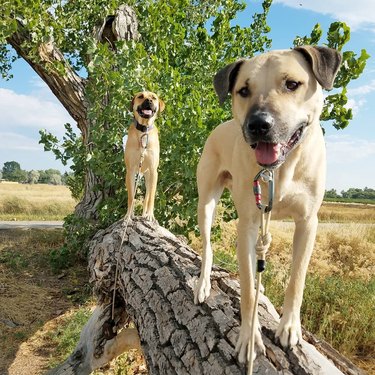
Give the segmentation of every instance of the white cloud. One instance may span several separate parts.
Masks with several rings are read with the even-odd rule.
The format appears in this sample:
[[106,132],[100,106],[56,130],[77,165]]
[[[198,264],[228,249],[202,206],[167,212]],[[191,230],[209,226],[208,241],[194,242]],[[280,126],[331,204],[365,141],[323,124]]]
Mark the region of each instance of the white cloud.
[[18,128],[20,133],[22,128],[32,128],[37,130],[44,128],[55,133],[59,136],[62,134],[64,129],[63,124],[67,122],[75,123],[74,122],[63,107],[55,100],[50,95],[48,99],[43,95],[39,96],[34,94],[30,95],[19,94],[9,89],[0,88],[0,130],[7,130],[11,128],[15,132]]
[[370,172],[372,167],[375,155],[375,140],[356,139],[347,135],[339,134],[341,135],[326,135],[327,159],[327,189],[335,188],[338,191],[346,190],[352,187],[361,188],[368,187],[375,188],[375,174]]
[[359,112],[362,107],[367,103],[367,100],[363,98],[358,99],[348,98],[348,101],[345,107],[348,108],[352,109],[353,115],[356,116]]
[[348,97],[348,101],[346,106],[347,108],[351,108],[353,111],[354,116],[356,116],[359,112],[362,107],[367,103],[367,98],[366,100],[365,96],[370,94],[375,91],[375,79],[373,79],[367,84],[354,88],[349,88],[347,94]]
[[20,134],[8,132],[0,132],[0,139],[4,140],[1,146],[2,150],[19,150],[34,151],[43,149],[43,146],[39,145],[37,140]]
[[366,95],[374,91],[375,91],[375,79],[374,79],[370,81],[370,83],[356,88],[352,88],[348,89],[348,95],[353,96],[362,95]]
[[73,120],[44,83],[40,79],[31,81],[25,82],[25,86],[33,88],[28,95],[18,93],[10,89],[0,88],[0,139],[2,140],[0,150],[0,169],[5,161],[15,160],[20,163],[22,168],[26,170],[56,168],[62,170],[67,169],[58,161],[56,161],[54,155],[50,152],[44,152],[43,145],[39,144],[39,130],[43,128],[51,132],[59,138],[63,136],[65,130],[63,125],[67,122],[75,124]]
[[353,138],[348,135],[326,135],[326,145],[327,149],[328,159],[331,164],[343,164],[367,160],[369,158],[375,157],[375,140],[357,139]]
[[335,19],[346,22],[350,26],[352,30],[359,29],[369,29],[375,32],[375,0],[328,0],[274,0],[274,3],[280,3],[290,7],[309,10],[319,13],[329,15]]
[[2,168],[4,163],[8,161],[16,161],[20,164],[22,169],[28,170],[37,169],[37,170],[44,169],[55,168],[65,172],[70,167],[63,166],[61,162],[55,159],[54,155],[50,152],[45,152],[42,145],[38,143],[38,139],[11,132],[0,132],[0,137],[3,141],[0,150],[0,169]]

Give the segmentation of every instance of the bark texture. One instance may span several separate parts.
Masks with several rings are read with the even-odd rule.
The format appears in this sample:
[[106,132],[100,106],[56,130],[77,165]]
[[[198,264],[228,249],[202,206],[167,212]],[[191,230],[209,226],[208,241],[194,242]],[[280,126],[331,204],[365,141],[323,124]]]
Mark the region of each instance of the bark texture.
[[[96,320],[90,335],[83,334],[76,350],[65,363],[65,372],[52,371],[52,374],[84,374],[90,372],[66,372],[66,364],[70,369],[79,368],[79,364],[89,360],[90,365],[86,365],[87,371],[91,371],[104,357],[110,361],[106,347],[124,332],[113,338],[110,320],[110,309],[117,261],[118,271],[115,320],[112,325],[119,332],[129,317],[134,323],[138,331],[142,348],[150,374],[191,374],[195,375],[246,374],[246,368],[238,362],[234,349],[239,331],[240,318],[239,313],[240,302],[238,281],[225,271],[217,267],[213,269],[211,294],[206,302],[196,306],[193,301],[193,289],[199,273],[201,259],[185,243],[163,228],[152,223],[137,218],[128,228],[121,248],[123,232],[122,222],[118,222],[106,229],[98,232],[90,244],[89,266],[91,278],[101,311],[107,311],[107,319]],[[274,334],[278,321],[277,313],[266,297],[262,296],[259,306],[259,313],[263,339],[268,353],[255,360],[254,373],[263,374],[361,374],[360,370],[336,353],[341,366],[340,370],[322,355],[311,345],[306,342],[291,350],[284,351],[276,344]]]

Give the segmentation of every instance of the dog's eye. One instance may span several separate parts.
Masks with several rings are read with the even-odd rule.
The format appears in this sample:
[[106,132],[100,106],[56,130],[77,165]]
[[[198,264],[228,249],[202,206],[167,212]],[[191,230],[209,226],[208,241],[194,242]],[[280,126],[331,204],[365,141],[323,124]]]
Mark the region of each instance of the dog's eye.
[[250,91],[248,87],[245,87],[241,88],[238,92],[239,95],[245,98],[246,96],[247,98],[250,94]]
[[138,99],[143,99],[144,97],[144,95],[142,94],[138,96]]
[[287,80],[285,86],[286,84],[286,88],[290,91],[294,91],[297,90],[297,89],[300,85],[302,83],[290,80]]

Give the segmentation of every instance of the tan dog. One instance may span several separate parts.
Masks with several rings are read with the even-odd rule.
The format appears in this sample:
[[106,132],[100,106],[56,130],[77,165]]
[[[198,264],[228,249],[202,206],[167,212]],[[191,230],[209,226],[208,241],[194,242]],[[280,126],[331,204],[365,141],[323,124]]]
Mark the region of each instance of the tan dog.
[[[251,182],[262,167],[275,169],[275,194],[272,214],[274,218],[291,217],[295,220],[295,231],[293,245],[293,259],[289,284],[286,291],[282,317],[276,333],[283,347],[295,346],[301,339],[300,311],[307,268],[314,244],[318,222],[317,215],[324,194],[326,165],[323,135],[319,120],[323,104],[322,88],[331,89],[342,58],[337,51],[328,48],[304,46],[290,50],[272,51],[247,60],[240,60],[222,69],[214,78],[214,85],[221,104],[231,92],[233,119],[217,127],[207,139],[197,170],[197,180],[199,196],[198,221],[203,243],[203,251],[201,275],[195,290],[195,303],[203,302],[210,294],[210,275],[212,264],[212,251],[210,241],[210,232],[216,205],[225,187],[230,189],[239,216],[237,251],[241,290],[241,328],[236,348],[241,362],[248,360],[247,350],[251,333],[251,318],[254,302],[255,245],[260,221],[260,212],[255,203]],[[261,337],[259,323],[256,316],[255,351],[263,354],[265,350]]]
[[159,153],[160,149],[159,144],[158,131],[155,125],[155,120],[158,113],[163,111],[165,107],[164,102],[154,93],[147,91],[136,93],[131,103],[131,109],[134,115],[134,120],[130,126],[124,154],[126,169],[126,186],[128,194],[128,208],[126,218],[130,217],[132,214],[131,210],[133,203],[135,191],[135,179],[138,172],[141,159],[143,157],[141,172],[145,178],[146,193],[143,205],[143,216],[150,220],[154,221],[154,204],[158,175],[157,169],[159,164]]

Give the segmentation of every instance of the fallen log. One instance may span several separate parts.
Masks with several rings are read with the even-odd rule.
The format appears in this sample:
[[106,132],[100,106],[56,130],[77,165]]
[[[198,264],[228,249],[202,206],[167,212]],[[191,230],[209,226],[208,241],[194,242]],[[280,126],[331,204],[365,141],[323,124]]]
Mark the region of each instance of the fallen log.
[[[94,291],[98,299],[98,307],[83,330],[77,347],[67,360],[48,374],[88,374],[111,360],[127,349],[141,347],[145,358],[149,374],[233,375],[246,373],[246,367],[238,362],[234,349],[239,330],[240,318],[239,314],[240,302],[238,281],[222,268],[214,267],[212,275],[212,292],[206,302],[198,306],[193,303],[193,289],[199,274],[201,258],[181,240],[157,224],[136,218],[127,229],[121,249],[123,230],[122,221],[98,232],[90,243],[89,268]],[[329,375],[342,374],[358,375],[364,373],[335,351],[331,350],[329,360],[312,345],[304,341],[294,349],[284,351],[275,341],[275,332],[279,317],[275,309],[265,296],[261,296],[259,307],[259,318],[262,328],[262,333],[267,355],[258,357],[254,364],[254,374],[325,374]],[[112,321],[112,298],[117,264],[118,270],[114,317]],[[137,329],[128,327],[131,320]],[[310,342],[318,341],[310,334]]]

